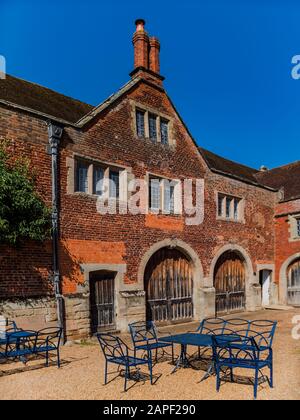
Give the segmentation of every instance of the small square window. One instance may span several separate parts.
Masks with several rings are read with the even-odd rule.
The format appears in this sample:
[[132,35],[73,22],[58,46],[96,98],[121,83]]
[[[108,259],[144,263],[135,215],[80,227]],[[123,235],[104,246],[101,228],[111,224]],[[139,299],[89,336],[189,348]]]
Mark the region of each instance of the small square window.
[[119,198],[119,172],[117,171],[110,171],[109,176],[110,181],[109,186],[109,194],[110,198]]
[[88,163],[82,161],[78,161],[77,163],[76,172],[76,191],[79,192],[88,193],[88,170],[89,166]]
[[137,133],[138,137],[142,138],[145,137],[145,112],[140,110],[137,110],[136,113],[136,121]]
[[149,114],[149,136],[151,140],[157,141],[157,116],[153,114]]
[[238,221],[241,219],[241,212],[240,207],[241,199],[237,197],[230,196],[224,195],[220,193],[217,198],[217,216],[221,218],[225,218],[229,220]]
[[169,142],[169,122],[167,120],[161,119],[160,125],[161,135],[161,143],[164,144],[168,144]]

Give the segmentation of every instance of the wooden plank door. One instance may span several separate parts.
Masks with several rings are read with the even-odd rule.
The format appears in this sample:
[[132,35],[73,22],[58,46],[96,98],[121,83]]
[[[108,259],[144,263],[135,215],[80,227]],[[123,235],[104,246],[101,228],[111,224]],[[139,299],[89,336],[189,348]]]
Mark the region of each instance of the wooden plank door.
[[245,294],[245,265],[241,258],[235,252],[228,252],[221,256],[216,266],[214,280],[216,292],[216,313],[217,315],[243,311],[245,308],[246,299]]
[[176,323],[190,321],[193,317],[193,302],[192,298],[193,290],[193,284],[192,269],[189,259],[179,251],[175,249],[164,248],[154,254],[147,265],[145,275],[145,284],[147,300],[147,319],[152,320],[159,324],[163,324]]
[[288,271],[288,304],[294,306],[300,306],[300,260],[297,260],[289,266]]
[[115,273],[98,272],[100,273],[92,273],[90,278],[91,298],[91,310],[92,328],[92,332],[95,333],[103,331],[111,330],[115,328],[115,314],[114,283]]

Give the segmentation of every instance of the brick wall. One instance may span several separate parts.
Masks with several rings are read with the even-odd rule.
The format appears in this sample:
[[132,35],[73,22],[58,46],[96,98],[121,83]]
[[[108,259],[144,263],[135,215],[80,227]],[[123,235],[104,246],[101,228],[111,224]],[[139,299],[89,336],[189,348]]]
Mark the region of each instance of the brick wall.
[[300,200],[295,200],[289,202],[283,203],[279,203],[276,207],[275,230],[275,255],[276,277],[277,281],[281,280],[280,279],[280,271],[282,267],[286,260],[296,254],[300,253],[300,240],[292,240],[290,221],[289,217],[297,212],[300,213]]
[[[64,294],[77,299],[84,281],[83,264],[113,264],[126,266],[124,284],[133,285],[137,282],[139,267],[143,257],[152,245],[167,238],[182,240],[196,252],[203,266],[204,278],[209,276],[213,258],[222,246],[230,244],[241,246],[250,257],[254,270],[257,262],[273,263],[274,257],[274,235],[273,224],[275,193],[211,173],[207,168],[198,152],[196,147],[174,110],[166,95],[159,89],[142,82],[115,103],[113,108],[108,109],[82,129],[66,128],[61,144],[59,162],[60,200],[60,262]],[[96,197],[80,194],[71,194],[69,188],[71,173],[70,162],[76,154],[98,160],[132,168],[133,175],[141,179],[149,172],[172,179],[205,178],[205,222],[199,226],[186,226],[184,217],[178,216],[110,215],[102,216],[96,213]],[[50,293],[49,275],[51,268],[51,244],[40,245],[31,243],[16,251],[0,247],[0,298],[13,298],[17,295],[28,296],[44,296]],[[47,137],[46,122],[29,115],[1,108],[0,137],[10,140],[13,157],[24,156],[29,158],[37,173],[37,190],[49,205],[51,198],[51,157],[46,153]],[[132,118],[132,100],[172,118],[176,147],[168,147],[135,137]],[[245,223],[236,223],[216,220],[216,191],[244,197],[246,202],[245,213]],[[82,312],[70,309],[70,313],[77,313],[68,317],[68,322],[75,336],[76,330],[87,331],[88,319],[82,319],[88,312],[88,306],[84,302]],[[68,303],[68,307],[81,306],[73,300]]]

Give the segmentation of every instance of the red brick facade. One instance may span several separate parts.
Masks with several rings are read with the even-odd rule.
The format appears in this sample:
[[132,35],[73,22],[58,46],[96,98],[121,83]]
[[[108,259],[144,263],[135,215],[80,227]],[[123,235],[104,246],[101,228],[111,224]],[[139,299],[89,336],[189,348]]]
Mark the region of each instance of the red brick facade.
[[[60,271],[63,295],[68,299],[80,299],[84,295],[89,269],[104,267],[125,267],[119,290],[144,289],[140,277],[147,253],[160,243],[186,244],[185,251],[191,249],[200,263],[195,282],[201,301],[195,317],[213,314],[215,308],[205,304],[205,296],[214,299],[213,269],[218,257],[225,251],[231,249],[240,253],[247,263],[249,304],[248,309],[255,310],[261,305],[257,293],[260,266],[276,264],[275,283],[279,282],[281,265],[290,256],[300,251],[300,242],[288,242],[287,216],[276,216],[292,211],[293,204],[300,212],[300,202],[276,205],[279,195],[274,191],[213,172],[208,167],[161,85],[161,79],[146,71],[148,67],[145,46],[147,35],[136,36],[135,42],[142,43],[135,51],[135,64],[146,68],[133,76],[134,83],[112,103],[80,127],[73,124],[65,124],[63,136],[59,149]],[[149,173],[172,179],[205,179],[205,207],[203,223],[197,226],[188,226],[185,222],[185,216],[127,215],[100,215],[96,210],[96,196],[71,191],[74,180],[74,160],[76,156],[128,168],[136,178],[143,179]],[[18,299],[52,296],[51,284],[51,243],[43,245],[30,243],[16,251],[0,246],[0,298],[4,301]],[[0,137],[9,140],[12,157],[27,156],[37,174],[37,190],[49,206],[51,202],[51,157],[48,152],[47,118],[1,105],[0,114]],[[137,138],[133,113],[133,102],[169,117],[173,122],[173,135],[177,144],[170,146],[154,143],[150,140]],[[217,220],[217,192],[243,198],[245,210],[244,222]],[[72,308],[72,304],[66,303],[67,315],[67,330],[72,337],[83,336],[89,322],[82,322]],[[159,70],[159,57],[153,51],[151,60],[153,72]],[[120,305],[128,304],[122,301]]]

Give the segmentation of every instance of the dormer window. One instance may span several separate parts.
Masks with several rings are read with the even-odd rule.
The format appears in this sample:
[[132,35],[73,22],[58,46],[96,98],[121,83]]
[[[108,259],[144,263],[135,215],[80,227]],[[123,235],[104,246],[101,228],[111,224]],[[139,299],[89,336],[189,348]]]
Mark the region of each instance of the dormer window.
[[175,143],[172,137],[173,129],[173,122],[172,118],[169,118],[163,114],[161,114],[155,110],[147,107],[136,103],[133,101],[133,111],[132,115],[134,119],[135,131],[135,135],[140,139],[149,139],[155,143],[160,143],[163,145],[174,145]]

